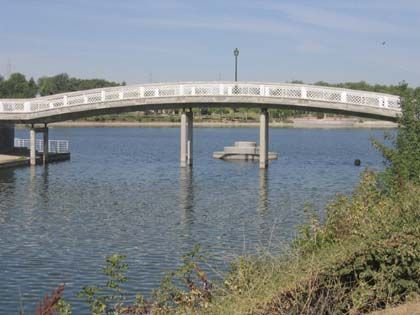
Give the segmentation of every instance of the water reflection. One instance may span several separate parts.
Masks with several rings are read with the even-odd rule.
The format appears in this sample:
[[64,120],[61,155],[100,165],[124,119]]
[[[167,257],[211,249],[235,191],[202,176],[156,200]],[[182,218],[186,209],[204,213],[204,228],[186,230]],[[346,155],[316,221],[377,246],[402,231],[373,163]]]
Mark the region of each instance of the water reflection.
[[9,168],[5,168],[7,169],[1,169],[0,172],[0,193],[1,193],[5,191],[9,191],[7,190],[11,188],[7,186],[15,182],[15,169]]
[[48,205],[49,201],[49,168],[48,164],[47,164],[43,166],[41,170],[42,172],[41,177],[42,181],[42,185],[43,189],[40,192],[40,197],[41,197],[44,204],[47,205]]
[[36,203],[36,194],[37,184],[36,167],[30,167],[29,169],[30,175],[29,173],[29,178],[28,193],[26,199],[27,203],[29,207],[27,208],[33,209]]
[[180,190],[179,195],[179,200],[181,212],[182,213],[181,218],[181,223],[188,225],[192,223],[192,215],[194,203],[193,179],[193,168],[180,168],[179,186]]
[[261,216],[265,216],[267,214],[268,210],[268,170],[266,169],[260,169],[259,174],[259,196],[258,209],[259,213]]
[[15,191],[15,169],[2,169],[0,172],[0,196],[7,196],[0,198],[0,224],[7,223],[10,217],[9,209],[13,209],[15,205],[13,196],[12,196],[11,192]]

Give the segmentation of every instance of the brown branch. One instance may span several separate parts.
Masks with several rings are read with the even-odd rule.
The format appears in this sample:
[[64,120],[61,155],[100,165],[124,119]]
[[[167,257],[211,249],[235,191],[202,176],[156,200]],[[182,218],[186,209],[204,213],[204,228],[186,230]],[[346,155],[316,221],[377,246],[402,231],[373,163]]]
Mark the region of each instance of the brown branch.
[[53,291],[51,297],[49,297],[47,293],[44,298],[40,301],[39,301],[37,305],[35,314],[38,315],[54,315],[54,314],[53,310],[55,305],[58,303],[62,296],[64,289],[64,285],[62,284],[57,288]]

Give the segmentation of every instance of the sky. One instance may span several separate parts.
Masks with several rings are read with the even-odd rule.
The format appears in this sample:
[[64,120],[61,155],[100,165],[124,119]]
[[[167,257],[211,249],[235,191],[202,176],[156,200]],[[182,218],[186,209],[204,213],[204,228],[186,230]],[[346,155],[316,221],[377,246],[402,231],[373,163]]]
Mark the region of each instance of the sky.
[[397,84],[403,80],[414,86],[420,86],[420,0],[279,0],[275,1],[237,0],[66,0],[0,0],[0,74],[6,75],[11,66],[12,72],[20,72],[36,78],[65,72],[72,76],[84,78],[100,78],[127,83],[230,80],[234,80],[234,48],[239,48],[238,77],[239,81],[280,82],[299,80],[310,83],[318,81],[337,82],[365,80],[370,83]]

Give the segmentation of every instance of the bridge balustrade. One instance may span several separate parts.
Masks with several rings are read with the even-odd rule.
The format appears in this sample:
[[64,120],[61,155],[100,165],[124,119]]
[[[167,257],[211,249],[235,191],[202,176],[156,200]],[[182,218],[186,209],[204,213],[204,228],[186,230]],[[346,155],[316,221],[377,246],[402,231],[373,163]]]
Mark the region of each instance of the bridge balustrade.
[[124,100],[129,100],[149,98],[160,98],[180,96],[184,97],[205,96],[216,96],[233,97],[238,96],[261,97],[288,99],[298,99],[366,106],[370,107],[400,110],[400,98],[396,96],[385,94],[319,86],[290,84],[242,83],[223,82],[209,83],[182,83],[147,85],[133,85],[83,91],[29,99],[0,100],[0,113],[28,113],[52,110],[58,108]]

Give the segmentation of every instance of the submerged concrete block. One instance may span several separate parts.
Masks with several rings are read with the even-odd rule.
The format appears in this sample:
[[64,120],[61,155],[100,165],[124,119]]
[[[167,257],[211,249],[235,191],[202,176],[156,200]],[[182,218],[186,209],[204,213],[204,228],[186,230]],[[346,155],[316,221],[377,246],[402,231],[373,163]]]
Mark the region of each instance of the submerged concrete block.
[[[256,161],[260,159],[260,148],[256,144],[256,142],[246,141],[237,141],[234,146],[224,147],[224,151],[213,152],[213,158],[228,160],[235,160]],[[274,160],[278,158],[277,153],[273,152],[267,152],[267,160]]]
[[248,141],[236,141],[234,145],[236,147],[248,147],[246,148],[253,147],[257,147],[257,143],[256,142]]

